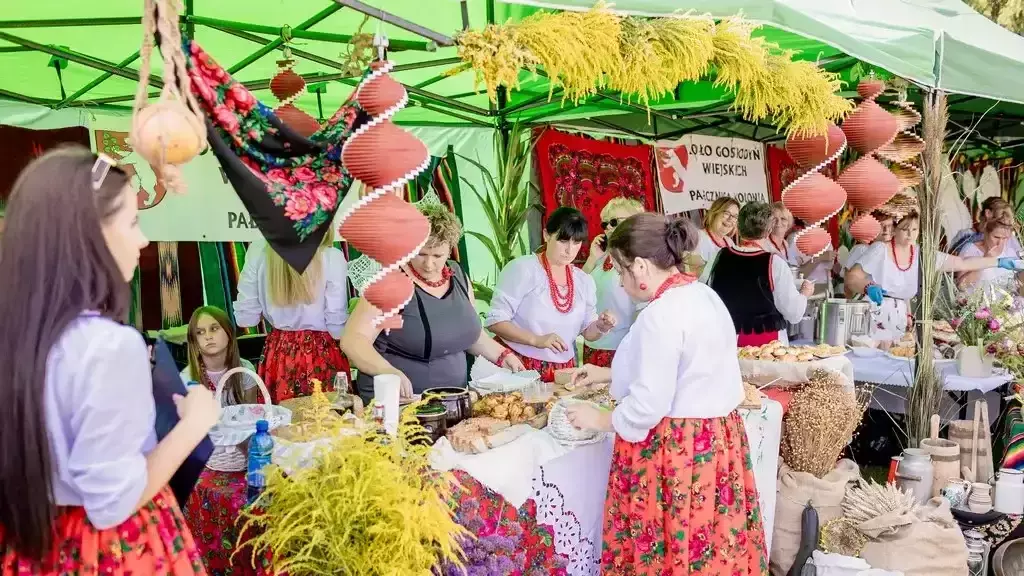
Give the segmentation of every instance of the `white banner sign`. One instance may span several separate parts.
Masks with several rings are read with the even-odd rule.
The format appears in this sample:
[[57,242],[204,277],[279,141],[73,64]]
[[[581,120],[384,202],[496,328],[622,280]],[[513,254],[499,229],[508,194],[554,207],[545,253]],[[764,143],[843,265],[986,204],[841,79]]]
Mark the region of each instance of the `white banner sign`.
[[765,165],[765,153],[763,144],[750,140],[699,135],[688,135],[674,142],[660,141],[655,147],[662,203],[665,214],[673,214],[690,210],[708,208],[714,200],[722,196],[734,197],[742,204],[752,201],[769,202],[768,186]]
[[237,241],[250,242],[262,237],[222,170],[216,158],[210,151],[181,167],[188,186],[186,194],[169,193],[158,184],[151,168],[143,159],[135,154],[128,142],[131,119],[125,116],[112,116],[96,114],[91,121],[90,132],[94,151],[105,153],[116,161],[129,175],[138,200],[140,227],[150,241]]

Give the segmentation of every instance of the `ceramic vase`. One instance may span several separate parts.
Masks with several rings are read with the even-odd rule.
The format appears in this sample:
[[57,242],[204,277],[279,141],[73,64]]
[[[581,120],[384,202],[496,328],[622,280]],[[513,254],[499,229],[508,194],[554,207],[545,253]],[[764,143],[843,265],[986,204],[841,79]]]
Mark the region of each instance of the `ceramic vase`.
[[986,378],[992,376],[993,360],[989,355],[985,354],[980,346],[963,346],[957,354],[956,359],[958,372],[961,376],[973,378]]
[[988,512],[992,509],[991,486],[986,483],[974,483],[968,501],[969,510],[975,513],[982,514]]
[[911,491],[917,504],[925,504],[932,496],[932,491],[934,468],[930,456],[927,451],[920,449],[906,449],[903,453],[903,459],[899,464],[897,472],[898,484],[901,489]]

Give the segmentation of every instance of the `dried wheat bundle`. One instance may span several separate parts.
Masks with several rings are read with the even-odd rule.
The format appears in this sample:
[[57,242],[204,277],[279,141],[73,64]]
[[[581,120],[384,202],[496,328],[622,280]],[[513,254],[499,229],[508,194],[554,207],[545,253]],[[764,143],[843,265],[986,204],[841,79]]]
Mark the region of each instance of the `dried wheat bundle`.
[[914,498],[910,491],[904,491],[893,484],[880,484],[862,480],[856,485],[850,486],[847,490],[843,505],[843,517],[858,524],[871,520],[883,515],[891,513],[903,514],[912,512],[916,506]]
[[810,473],[820,479],[833,469],[843,449],[848,445],[860,423],[871,393],[853,393],[844,388],[839,374],[830,370],[815,369],[810,374],[811,380],[801,389],[794,394],[785,422],[785,430],[781,449],[783,460],[792,470]]

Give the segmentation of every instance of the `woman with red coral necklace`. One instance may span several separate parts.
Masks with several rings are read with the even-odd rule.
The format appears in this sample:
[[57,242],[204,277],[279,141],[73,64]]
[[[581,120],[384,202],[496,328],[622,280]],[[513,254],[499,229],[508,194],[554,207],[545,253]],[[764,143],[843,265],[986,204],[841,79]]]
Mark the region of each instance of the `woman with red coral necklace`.
[[[846,280],[847,291],[865,294],[876,303],[870,334],[876,341],[887,342],[898,341],[914,322],[909,312],[908,302],[917,295],[920,266],[919,248],[916,244],[920,231],[919,216],[913,212],[897,222],[892,239],[887,243],[874,243],[847,273]],[[1014,259],[989,257],[962,258],[936,251],[936,269],[943,272],[965,272],[998,267],[1007,270],[1014,270]]]
[[598,316],[596,309],[597,298],[594,280],[582,270],[571,265],[587,236],[587,223],[583,215],[574,208],[560,207],[549,216],[543,233],[544,249],[540,254],[523,256],[512,261],[500,274],[485,325],[520,358],[527,369],[540,371],[543,381],[553,381],[555,370],[575,367],[575,341],[581,333],[587,341],[596,341],[613,329],[617,321],[614,315],[607,311]]
[[342,339],[342,347],[359,371],[355,386],[365,403],[373,396],[373,376],[383,374],[397,374],[401,382],[401,396],[408,397],[433,387],[448,386],[466,387],[468,383],[467,355],[482,356],[489,361],[514,372],[523,370],[522,363],[507,349],[496,342],[483,330],[476,310],[473,289],[462,269],[449,259],[461,236],[461,227],[455,215],[443,205],[424,205],[418,207],[430,223],[430,235],[426,243],[404,269],[413,280],[415,288],[413,299],[401,312],[402,328],[385,332],[372,321],[381,313],[363,298],[357,303]]
[[625,290],[636,301],[647,303],[618,347],[611,369],[587,365],[573,373],[574,384],[581,386],[610,383],[610,394],[618,401],[613,411],[582,404],[568,407],[568,420],[577,428],[615,433],[615,442],[604,513],[601,574],[612,576],[712,575],[759,576],[768,574],[767,552],[746,430],[737,409],[745,396],[737,355],[737,335],[725,304],[711,288],[680,272],[685,254],[695,247],[697,231],[686,219],[670,220],[659,214],[639,214],[620,224],[609,240],[609,249]]
[[709,272],[720,250],[735,244],[734,239],[740,206],[739,202],[732,197],[724,196],[715,200],[705,213],[703,221],[704,226],[698,233],[694,251],[705,263],[700,277],[701,281],[706,281]]

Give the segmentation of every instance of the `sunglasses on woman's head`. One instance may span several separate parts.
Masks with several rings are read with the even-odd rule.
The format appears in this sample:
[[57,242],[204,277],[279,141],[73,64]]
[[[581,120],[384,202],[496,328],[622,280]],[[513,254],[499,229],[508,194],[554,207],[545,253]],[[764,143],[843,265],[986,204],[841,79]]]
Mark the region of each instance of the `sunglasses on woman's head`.
[[620,223],[620,219],[616,218],[609,219],[611,220],[601,222],[601,229],[606,230],[610,227],[616,227]]

